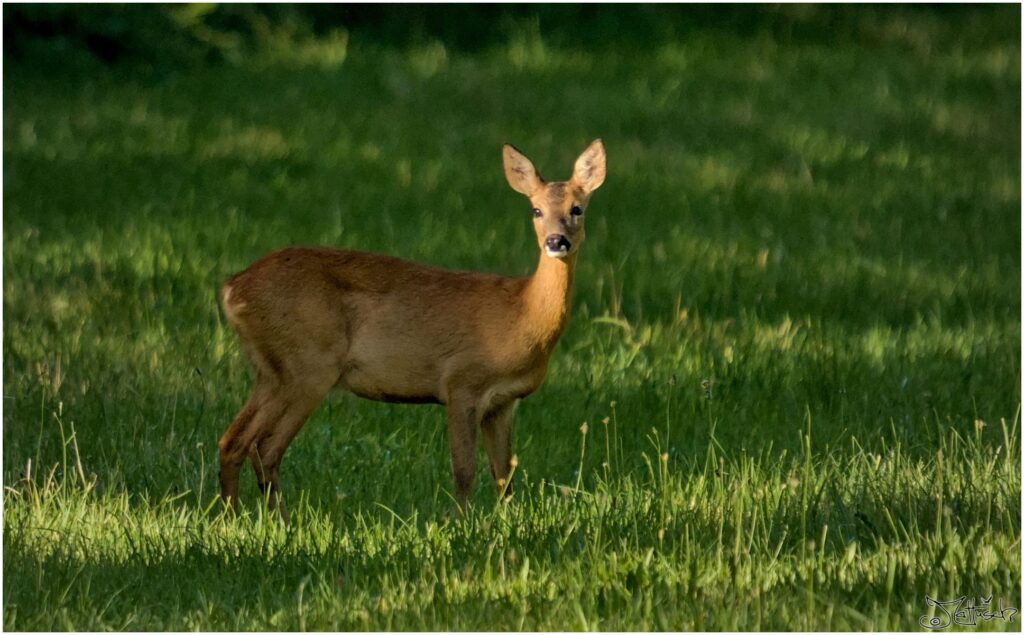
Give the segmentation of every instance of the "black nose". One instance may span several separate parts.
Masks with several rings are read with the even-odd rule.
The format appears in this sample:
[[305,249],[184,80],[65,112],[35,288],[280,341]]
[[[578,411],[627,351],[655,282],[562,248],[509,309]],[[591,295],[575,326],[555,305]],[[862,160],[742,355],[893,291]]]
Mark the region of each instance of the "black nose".
[[545,247],[552,251],[568,251],[571,247],[571,243],[564,235],[558,234],[549,235],[545,240]]

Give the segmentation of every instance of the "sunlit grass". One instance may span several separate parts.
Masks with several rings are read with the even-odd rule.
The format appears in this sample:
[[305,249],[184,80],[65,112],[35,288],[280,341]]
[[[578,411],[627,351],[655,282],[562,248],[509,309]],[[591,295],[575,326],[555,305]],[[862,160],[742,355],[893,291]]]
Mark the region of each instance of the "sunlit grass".
[[[584,488],[526,480],[512,505],[481,501],[465,519],[401,517],[380,504],[350,513],[342,521],[303,500],[295,507],[293,523],[286,527],[254,508],[235,519],[191,501],[189,492],[152,502],[102,490],[68,463],[65,478],[37,477],[8,488],[5,538],[9,565],[50,572],[8,588],[7,620],[27,629],[163,627],[193,623],[208,628],[347,629],[412,627],[425,622],[444,629],[474,628],[499,615],[508,628],[536,629],[555,622],[566,628],[663,629],[899,628],[914,623],[924,610],[906,597],[921,589],[938,596],[969,585],[989,593],[1016,585],[1013,505],[1020,487],[1015,423],[1004,421],[987,429],[979,424],[971,437],[948,434],[939,439],[934,460],[911,459],[898,441],[869,453],[853,438],[844,448],[811,455],[809,436],[792,462],[778,461],[765,454],[728,456],[718,444],[678,465],[658,452],[664,430],[651,430],[645,471],[624,480],[608,466]],[[58,602],[53,612],[26,615],[26,604]],[[82,605],[90,594],[82,588],[106,598],[103,607]],[[204,587],[188,589],[179,582],[200,575]],[[588,452],[602,454],[600,439],[592,440]],[[739,612],[724,608],[744,597]],[[601,458],[615,466],[610,450]]]

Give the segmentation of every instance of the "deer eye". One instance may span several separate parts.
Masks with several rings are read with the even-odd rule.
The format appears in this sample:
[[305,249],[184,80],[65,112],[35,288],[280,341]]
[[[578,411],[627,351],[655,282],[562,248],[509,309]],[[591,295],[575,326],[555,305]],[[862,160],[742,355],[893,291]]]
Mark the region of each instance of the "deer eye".
[[570,214],[574,216],[579,216],[583,214],[582,209],[578,206],[574,206],[570,209]]
[[541,218],[542,216],[542,212],[539,208],[535,208],[532,210],[534,218]]

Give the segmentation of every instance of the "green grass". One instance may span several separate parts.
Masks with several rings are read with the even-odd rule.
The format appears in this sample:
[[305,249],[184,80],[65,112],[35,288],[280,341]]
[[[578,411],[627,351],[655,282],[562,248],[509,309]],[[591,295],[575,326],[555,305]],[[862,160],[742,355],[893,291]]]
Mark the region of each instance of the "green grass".
[[[6,630],[689,629],[916,630],[931,598],[988,597],[1020,609],[1020,8],[989,8],[959,13],[869,10],[836,42],[700,29],[669,43],[589,41],[553,46],[528,22],[508,31],[508,40],[469,54],[428,41],[395,47],[361,38],[314,40],[221,66],[150,73],[39,74],[27,65],[8,65],[4,75],[3,598]],[[269,250],[292,244],[319,244],[381,251],[443,266],[525,275],[537,260],[528,206],[503,180],[499,145],[513,141],[551,178],[566,178],[576,155],[597,135],[608,146],[609,177],[590,205],[571,322],[542,389],[521,404],[515,426],[519,487],[511,504],[498,506],[482,460],[470,514],[453,519],[443,413],[438,407],[385,405],[336,394],[316,411],[285,457],[281,480],[294,517],[286,528],[261,515],[252,473],[243,474],[244,514],[228,519],[216,508],[216,441],[247,395],[249,372],[215,302],[219,282]],[[982,627],[1019,630],[1019,618]]]

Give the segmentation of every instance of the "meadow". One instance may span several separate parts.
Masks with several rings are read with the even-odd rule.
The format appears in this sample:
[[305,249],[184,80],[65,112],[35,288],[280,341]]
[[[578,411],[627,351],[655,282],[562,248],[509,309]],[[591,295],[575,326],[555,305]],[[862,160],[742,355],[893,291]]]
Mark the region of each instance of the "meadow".
[[[802,9],[764,24],[703,23],[669,37],[644,38],[605,21],[600,33],[548,32],[548,18],[515,18],[479,47],[455,46],[429,34],[400,41],[351,29],[276,41],[235,60],[153,68],[6,59],[3,81],[3,624],[5,630],[920,630],[921,617],[944,618],[926,599],[992,598],[993,605],[1021,608],[1020,8]],[[243,472],[241,514],[224,515],[217,503],[217,440],[246,398],[252,376],[215,300],[219,282],[270,250],[298,243],[370,250],[446,267],[527,276],[537,259],[528,203],[506,185],[500,144],[514,142],[549,179],[568,178],[574,158],[597,136],[608,148],[608,179],[592,198],[577,274],[572,321],[555,354],[544,387],[521,404],[516,419],[517,491],[509,504],[499,504],[482,457],[469,513],[455,517],[442,408],[389,405],[333,394],[317,409],[284,458],[281,483],[293,518],[286,527],[262,511],[252,472]],[[1018,616],[981,622],[981,629],[1021,630]],[[685,23],[687,7],[664,7],[666,22]]]

